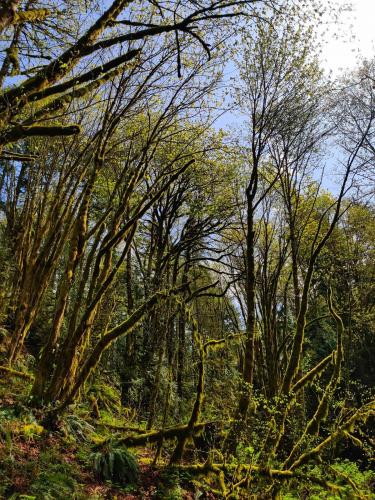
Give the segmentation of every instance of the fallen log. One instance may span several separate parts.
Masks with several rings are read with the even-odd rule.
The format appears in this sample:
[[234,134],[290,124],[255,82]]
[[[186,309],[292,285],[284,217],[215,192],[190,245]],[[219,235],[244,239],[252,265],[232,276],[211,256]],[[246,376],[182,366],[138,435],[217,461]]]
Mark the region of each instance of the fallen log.
[[[190,432],[190,428],[188,424],[186,424],[164,429],[151,431],[143,434],[135,435],[131,435],[120,438],[116,440],[119,445],[130,446],[141,446],[146,444],[158,442],[161,440],[166,440],[171,439],[178,438],[182,437],[185,433]],[[216,422],[209,421],[211,422],[204,422],[198,423],[194,425],[194,434],[204,429],[206,426],[211,425]],[[99,446],[105,445],[109,441],[107,440]]]

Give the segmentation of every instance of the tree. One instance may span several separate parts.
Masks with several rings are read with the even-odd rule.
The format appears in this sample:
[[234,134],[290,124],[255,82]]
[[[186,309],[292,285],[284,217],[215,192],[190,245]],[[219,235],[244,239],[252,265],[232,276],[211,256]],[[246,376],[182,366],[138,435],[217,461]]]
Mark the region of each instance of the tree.
[[[246,116],[247,124],[248,143],[244,147],[244,160],[248,165],[250,172],[245,192],[246,214],[244,218],[244,229],[246,237],[244,259],[246,300],[245,301],[246,340],[244,355],[243,377],[244,385],[240,398],[235,421],[240,423],[245,419],[250,402],[254,380],[256,341],[256,269],[255,246],[256,242],[255,225],[256,209],[272,189],[278,179],[289,175],[289,163],[285,151],[291,156],[296,155],[294,161],[301,162],[308,155],[317,139],[309,139],[310,142],[303,142],[303,128],[312,127],[311,112],[315,105],[316,97],[309,98],[311,85],[316,85],[319,75],[308,38],[300,27],[292,27],[288,21],[274,17],[267,28],[261,22],[257,25],[255,33],[245,31],[242,42],[245,48],[242,59],[238,60],[238,67],[241,75],[243,86],[237,89],[237,100]],[[296,273],[296,243],[293,235],[292,242],[294,249],[294,272],[296,303],[297,308],[299,299],[298,280]],[[267,162],[272,161],[278,145],[285,146],[284,153],[279,152],[275,170],[267,167]],[[227,440],[232,452],[234,451],[238,430],[234,424],[232,433]],[[266,183],[261,184],[262,176],[267,172]],[[299,144],[294,144],[297,135]]]

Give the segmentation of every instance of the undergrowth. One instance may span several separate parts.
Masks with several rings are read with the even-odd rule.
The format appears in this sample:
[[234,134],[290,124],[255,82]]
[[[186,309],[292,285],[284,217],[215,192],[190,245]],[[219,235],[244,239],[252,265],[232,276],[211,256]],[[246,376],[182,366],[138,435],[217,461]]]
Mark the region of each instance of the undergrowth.
[[[158,465],[152,465],[156,447],[144,445],[134,451],[119,444],[119,438],[134,428],[134,422],[126,432],[128,421],[119,410],[118,392],[99,383],[90,393],[97,400],[100,416],[92,414],[90,398],[85,402],[72,406],[69,412],[60,418],[57,431],[51,432],[41,426],[43,419],[42,411],[28,408],[26,395],[29,387],[24,381],[2,379],[0,385],[0,499],[23,500],[58,500],[143,499],[152,498],[164,500],[205,499],[220,499],[218,479],[212,475],[192,476],[186,471],[166,467],[168,456],[161,454]],[[308,482],[290,481],[287,487],[281,484],[281,498],[285,500],[329,500],[374,499],[375,476],[373,472],[362,470],[359,465],[348,460],[342,460],[323,465],[310,466],[308,472],[316,481]],[[247,464],[257,458],[255,448],[247,443],[239,447],[237,460]],[[327,480],[338,486],[340,490],[329,492],[318,484],[319,480]],[[248,499],[247,491],[243,489],[230,498]],[[259,489],[259,499],[270,499]],[[229,486],[231,479],[227,476],[226,480]]]

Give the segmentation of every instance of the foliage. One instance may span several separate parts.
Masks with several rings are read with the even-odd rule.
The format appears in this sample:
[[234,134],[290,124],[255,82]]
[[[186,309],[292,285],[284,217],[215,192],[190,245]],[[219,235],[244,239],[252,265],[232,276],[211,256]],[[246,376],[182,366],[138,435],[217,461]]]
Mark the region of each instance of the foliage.
[[109,481],[122,486],[137,483],[139,471],[137,461],[134,455],[125,448],[117,445],[116,442],[110,442],[104,445],[102,450],[93,453],[92,458],[93,468],[98,477],[103,480]]
[[76,441],[87,441],[92,433],[95,431],[94,427],[81,417],[72,414],[64,416],[62,424],[62,429],[65,435],[69,440]]
[[164,471],[161,475],[159,479],[159,483],[157,491],[157,496],[164,499],[173,500],[182,500],[184,497],[184,486],[187,486],[191,480],[191,477],[187,474],[173,469],[168,471]]
[[63,500],[70,498],[77,500],[82,498],[79,485],[74,478],[73,471],[71,467],[67,465],[57,464],[55,465],[51,464],[47,470],[41,472],[35,482],[31,485],[30,490],[37,500],[39,499],[52,500],[52,499]]
[[292,483],[289,491],[284,489],[283,498],[291,500],[297,499],[305,495],[312,500],[321,500],[326,499],[335,500],[344,499],[349,500],[355,498],[371,499],[372,495],[375,477],[373,471],[361,471],[356,463],[345,460],[340,461],[336,460],[333,464],[326,467],[319,465],[315,466],[311,471],[312,475],[318,479],[330,480],[340,486],[340,491],[334,492],[330,492],[311,481],[308,485],[303,483],[298,485],[296,482]]
[[97,381],[90,388],[88,392],[88,397],[94,397],[99,407],[105,409],[111,413],[115,413],[119,412],[121,407],[120,395],[117,389],[110,385],[103,382]]

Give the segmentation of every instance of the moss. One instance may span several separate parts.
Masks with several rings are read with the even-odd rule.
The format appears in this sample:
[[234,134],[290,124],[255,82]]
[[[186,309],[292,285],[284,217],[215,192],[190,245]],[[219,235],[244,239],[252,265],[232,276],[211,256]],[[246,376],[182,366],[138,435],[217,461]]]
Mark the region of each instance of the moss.
[[17,11],[14,15],[13,19],[12,24],[18,24],[28,22],[33,23],[41,21],[50,15],[51,11],[47,9],[32,9],[25,11]]
[[81,131],[81,127],[76,124],[65,126],[60,125],[52,126],[40,126],[36,125],[27,127],[20,125],[18,125],[12,128],[0,135],[0,144],[4,145],[16,142],[21,139],[28,137],[43,136],[49,137],[64,136],[70,136],[79,134]]
[[[347,460],[337,461],[333,465],[316,466],[311,469],[310,482],[304,481],[292,481],[282,489],[282,498],[292,500],[303,497],[307,497],[311,500],[340,500],[338,499],[350,500],[356,498],[372,498],[371,490],[372,486],[372,482],[375,478],[374,473],[370,471],[361,472],[356,464]],[[333,485],[332,481],[336,482]]]
[[19,59],[18,48],[12,45],[12,46],[7,49],[7,54],[9,61],[9,62],[12,66],[12,70],[10,74],[10,76],[14,76],[18,74],[20,70]]
[[99,381],[92,385],[88,392],[89,397],[93,397],[96,401],[100,410],[107,410],[107,417],[113,413],[119,413],[121,409],[121,397],[120,392],[113,387],[107,384],[103,383]]
[[0,373],[3,373],[10,376],[15,377],[21,378],[27,380],[33,380],[33,376],[27,373],[18,371],[5,366],[0,366]]

